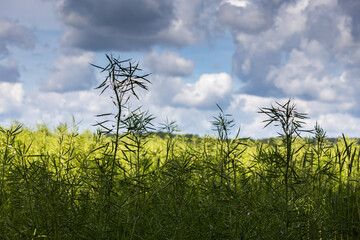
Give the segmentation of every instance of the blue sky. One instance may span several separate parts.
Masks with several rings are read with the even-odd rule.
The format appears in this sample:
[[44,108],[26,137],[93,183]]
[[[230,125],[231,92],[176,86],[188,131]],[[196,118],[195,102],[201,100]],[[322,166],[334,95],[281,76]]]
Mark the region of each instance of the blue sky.
[[94,88],[104,77],[89,64],[106,65],[105,53],[110,53],[123,59],[130,58],[139,62],[144,73],[151,73],[149,79],[152,83],[148,92],[141,93],[141,101],[133,106],[140,104],[157,117],[154,123],[159,124],[167,120],[176,120],[183,133],[212,134],[211,119],[218,114],[216,103],[233,116],[240,127],[242,136],[257,138],[276,136],[275,128],[263,129],[264,117],[257,113],[259,107],[267,107],[275,101],[284,102],[290,98],[297,104],[299,111],[309,113],[308,128],[312,128],[317,121],[332,138],[344,133],[351,137],[360,136],[359,78],[360,72],[360,1],[354,0],[132,0],[0,0],[0,125],[6,125],[17,119],[29,127],[44,122],[51,126],[74,119],[81,121],[80,128],[85,130],[95,123],[95,115],[113,110],[111,101],[106,95],[102,96]]

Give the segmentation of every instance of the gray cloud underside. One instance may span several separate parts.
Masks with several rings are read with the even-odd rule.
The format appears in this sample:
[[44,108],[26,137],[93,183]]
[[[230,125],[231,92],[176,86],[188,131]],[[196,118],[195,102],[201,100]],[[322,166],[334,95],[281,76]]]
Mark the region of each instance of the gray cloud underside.
[[271,27],[273,23],[279,7],[284,0],[274,1],[263,1],[250,1],[245,4],[246,7],[238,7],[233,5],[229,2],[224,2],[219,6],[217,14],[218,21],[227,26],[233,31],[241,31],[249,33],[257,33],[265,30]]
[[8,66],[0,65],[0,82],[10,82],[15,83],[13,82],[18,82],[19,80],[20,75],[19,70],[16,64],[15,63],[12,63]]
[[154,43],[160,41],[158,36],[160,32],[168,27],[173,18],[174,7],[172,1],[168,0],[152,0],[148,1],[138,0],[127,1],[109,0],[102,1],[92,0],[79,0],[75,1],[71,0],[62,0],[57,5],[57,12],[60,19],[69,27],[63,38],[63,43],[67,46],[73,46],[85,49],[94,50],[107,50],[111,49],[126,50],[146,49]]
[[33,47],[34,47],[35,41],[35,37],[31,30],[11,20],[4,18],[0,18],[0,59],[3,57],[7,56],[9,53],[8,45],[12,45],[21,48],[25,49],[29,49]]
[[[85,1],[61,0],[57,5],[57,11],[59,18],[67,25],[67,30],[63,37],[63,43],[67,46],[71,46],[91,50],[144,50],[158,44],[184,45],[193,43],[205,36],[214,36],[214,31],[226,27],[232,32],[236,47],[233,59],[233,71],[241,81],[245,84],[241,91],[245,93],[261,96],[271,96],[278,97],[297,96],[306,99],[317,99],[316,93],[288,91],[281,85],[284,81],[282,76],[287,76],[289,82],[301,81],[300,78],[313,79],[319,79],[324,83],[315,85],[319,88],[324,86],[327,78],[332,80],[330,85],[336,81],[340,82],[340,76],[345,72],[349,82],[359,76],[356,69],[360,62],[359,44],[358,37],[360,19],[358,15],[359,2],[348,0],[343,1],[329,0],[296,0],[286,1],[278,0],[268,1],[262,0],[248,1],[245,7],[237,6],[231,3],[237,1],[221,1],[185,0],[174,3],[168,0],[157,1],[153,0],[119,1],[111,0],[101,1],[89,0]],[[296,50],[302,57],[302,61],[314,59],[320,64],[314,67],[303,62],[298,73],[289,72],[292,68],[296,68],[296,64],[287,65],[290,58],[296,58]],[[309,47],[315,46],[315,55],[303,47],[305,41]],[[327,56],[316,55],[327,51]],[[193,36],[197,29],[199,38]],[[178,73],[173,74],[180,76],[184,72]]]
[[166,51],[160,55],[155,51],[151,51],[146,57],[144,62],[144,66],[148,67],[152,73],[171,76],[186,76],[190,75],[193,71],[195,64],[193,61],[182,58],[176,52]]
[[[236,44],[236,49],[233,59],[233,70],[245,85],[241,92],[260,96],[279,97],[297,97],[310,100],[341,100],[341,97],[351,100],[348,96],[357,97],[352,92],[352,88],[343,86],[358,86],[360,58],[358,31],[360,21],[358,11],[352,10],[360,7],[360,1],[337,1],[333,0],[315,1],[297,0],[299,1],[284,1],[267,9],[264,8],[264,1],[251,1],[247,7],[240,8],[228,3],[219,8],[218,19],[232,31]],[[328,97],[324,97],[320,92],[327,89]],[[241,16],[242,22],[233,21],[237,16]],[[330,97],[331,94],[337,97]]]
[[353,36],[358,40],[360,40],[360,14],[359,16],[360,9],[360,5],[358,0],[339,0],[338,2],[339,4],[343,9],[351,18],[351,26],[352,24],[351,31]]
[[[182,0],[178,1],[154,0],[117,1],[113,0],[98,1],[92,0],[59,0],[56,9],[59,18],[65,25],[66,30],[62,38],[63,46],[96,51],[108,50],[113,51],[149,50],[160,45],[181,47],[198,43],[222,33],[227,29],[231,32],[235,45],[233,60],[233,76],[202,73],[202,77],[187,84],[182,77],[191,75],[194,65],[191,59],[186,59],[174,54],[166,54],[148,53],[148,67],[152,70],[153,83],[146,104],[156,114],[177,118],[188,131],[200,133],[210,129],[209,121],[214,114],[215,102],[221,102],[221,106],[243,123],[244,131],[250,136],[264,136],[262,120],[256,113],[257,108],[269,106],[273,100],[286,101],[288,97],[293,98],[301,111],[306,112],[329,128],[332,136],[340,135],[334,129],[344,129],[353,135],[359,135],[358,129],[360,113],[358,88],[360,90],[360,2],[356,0],[223,0]],[[45,112],[45,119],[62,120],[64,114],[71,117],[70,111],[97,114],[101,112],[106,103],[100,103],[94,94],[87,92],[95,83],[94,75],[88,63],[94,62],[93,55],[83,53],[75,55],[61,55],[55,62],[41,88],[42,92],[22,98],[22,85],[18,82],[19,74],[17,65],[0,63],[1,84],[2,88],[0,96],[0,115],[17,109],[13,114],[29,108],[28,115],[32,113],[34,121]],[[0,57],[9,56],[10,46],[28,49],[34,45],[34,39],[30,30],[13,21],[1,19],[0,24]],[[243,83],[240,88],[235,90],[232,83],[239,80]],[[84,90],[79,96],[79,90]]]
[[56,9],[59,19],[66,25],[67,29],[62,38],[63,45],[94,51],[111,50],[127,51],[138,50],[147,50],[156,45],[163,45],[181,47],[198,42],[211,35],[216,35],[214,30],[218,31],[222,28],[216,28],[213,18],[215,6],[219,4],[219,0],[184,0],[180,1],[164,0],[106,0],[102,1],[92,0],[60,0],[57,5]]

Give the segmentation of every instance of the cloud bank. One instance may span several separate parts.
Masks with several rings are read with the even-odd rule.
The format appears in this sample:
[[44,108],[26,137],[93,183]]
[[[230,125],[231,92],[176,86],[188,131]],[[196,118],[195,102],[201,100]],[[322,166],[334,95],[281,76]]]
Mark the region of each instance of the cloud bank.
[[[97,56],[106,51],[140,56],[142,65],[152,73],[149,78],[152,82],[149,93],[141,95],[145,106],[162,118],[165,114],[181,123],[185,132],[206,133],[212,130],[209,122],[217,112],[215,103],[219,103],[226,112],[232,113],[241,125],[245,135],[257,137],[271,136],[262,129],[262,116],[256,114],[258,107],[268,106],[274,101],[285,101],[290,98],[297,103],[301,111],[309,113],[312,120],[308,123],[313,124],[317,121],[334,136],[340,135],[342,130],[349,134],[360,136],[360,131],[356,127],[360,121],[359,93],[360,81],[360,2],[356,0],[181,0],[144,0],[124,1],[106,0],[102,1],[88,0],[53,0],[54,12],[58,19],[58,53],[46,66],[47,75],[36,78],[32,89],[40,96],[35,97],[24,81],[24,63],[16,52],[36,50],[37,38],[55,33],[40,33],[26,27],[19,16],[20,22],[4,18],[0,18],[0,83],[4,89],[0,98],[3,104],[16,95],[17,100],[1,108],[2,116],[13,115],[27,106],[41,116],[55,116],[56,120],[71,115],[70,111],[82,112],[84,116],[93,112],[86,103],[85,96],[99,110],[101,101],[92,102],[95,98],[90,91],[100,80],[88,63],[104,62]],[[210,50],[223,55],[227,46],[213,44],[220,38],[230,36],[235,46],[226,56],[232,61],[232,71],[224,71],[215,67],[220,60],[208,58]],[[75,100],[82,102],[82,106],[76,104]],[[39,4],[43,0],[31,0]],[[206,70],[202,66],[214,66]],[[46,98],[54,98],[54,103]]]
[[88,90],[92,88],[96,84],[96,80],[93,67],[90,66],[90,63],[94,62],[94,58],[93,53],[86,52],[81,54],[73,55],[62,55],[55,61],[49,77],[43,81],[40,89],[44,91],[51,91],[61,93],[65,92],[74,91]]

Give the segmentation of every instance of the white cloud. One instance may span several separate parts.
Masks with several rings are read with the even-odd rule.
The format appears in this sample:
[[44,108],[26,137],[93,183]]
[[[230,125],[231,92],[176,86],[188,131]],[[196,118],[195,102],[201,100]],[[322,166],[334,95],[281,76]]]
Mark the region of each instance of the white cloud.
[[[354,103],[344,104],[340,102],[334,103],[325,103],[318,101],[312,101],[302,100],[298,98],[291,99],[292,103],[296,104],[296,108],[299,112],[308,114],[309,119],[305,121],[304,129],[313,129],[317,121],[327,133],[329,137],[339,137],[343,131],[346,135],[354,137],[360,135],[360,130],[356,128],[360,123],[360,119],[347,113]],[[271,125],[264,129],[265,123],[263,121],[267,119],[266,115],[258,113],[260,107],[269,107],[275,104],[275,102],[284,103],[289,100],[286,98],[269,98],[244,94],[234,94],[230,106],[225,109],[226,112],[232,114],[237,123],[241,125],[241,136],[247,137],[260,138],[275,137],[281,129],[272,125]]]
[[276,87],[289,96],[300,97],[304,99],[328,102],[337,102],[341,101],[343,104],[346,102],[352,101],[353,96],[353,87],[350,80],[347,76],[347,71],[342,71],[341,75],[334,70],[332,66],[336,67],[336,63],[332,61],[325,47],[316,40],[308,41],[303,39],[301,42],[300,49],[294,49],[290,52],[288,61],[284,65],[271,68],[267,76],[267,81],[273,82]]
[[93,53],[87,52],[77,55],[62,55],[54,62],[53,67],[50,74],[42,84],[41,86],[41,90],[46,91],[61,92],[76,91],[89,89],[94,86],[94,84],[96,81],[93,67],[89,64],[94,62],[94,57]]
[[360,125],[360,118],[352,116],[352,115],[345,113],[331,113],[327,114],[319,115],[318,122],[322,128],[326,131],[328,136],[335,136],[339,137],[343,132],[346,136],[351,137],[359,137],[360,135],[360,131],[358,126]]
[[222,4],[226,4],[227,3],[236,7],[246,8],[245,7],[250,4],[250,2],[246,0],[224,0],[222,3]]
[[173,76],[186,76],[191,74],[193,70],[195,65],[193,61],[185,59],[181,57],[176,53],[171,51],[165,51],[160,55],[154,50],[147,54],[145,60],[144,65],[150,69],[153,74],[159,74]]
[[[265,116],[257,113],[259,107],[267,107],[276,100],[282,102],[293,99],[301,112],[309,113],[311,125],[317,120],[331,136],[340,136],[342,129],[346,134],[359,135],[358,129],[360,109],[358,89],[360,89],[360,35],[359,0],[340,1],[336,0],[254,0],[191,0],[171,1],[167,0],[103,1],[87,0],[85,6],[82,1],[60,0],[55,1],[41,0],[29,0],[22,5],[12,2],[0,9],[0,15],[12,17],[0,20],[0,56],[8,58],[0,63],[0,120],[15,118],[27,124],[38,123],[42,120],[55,125],[59,122],[71,119],[72,114],[87,127],[95,122],[94,115],[110,111],[112,106],[111,101],[105,96],[99,96],[97,91],[88,91],[95,83],[94,69],[88,64],[94,62],[93,53],[80,53],[70,48],[54,62],[48,76],[41,76],[48,65],[43,63],[50,58],[44,51],[27,51],[26,60],[40,52],[45,57],[31,66],[24,66],[24,52],[17,49],[31,49],[35,44],[33,30],[42,43],[57,42],[56,35],[63,34],[63,46],[76,47],[93,51],[121,51],[146,50],[134,53],[146,55],[145,65],[154,73],[149,78],[153,84],[149,86],[150,92],[141,95],[143,102],[133,102],[133,106],[142,104],[158,117],[158,122],[166,118],[175,119],[185,131],[202,134],[211,132],[211,119],[217,114],[215,103],[219,103],[226,113],[234,114],[235,119],[242,127],[242,136],[261,137],[276,136],[276,129],[263,129]],[[210,48],[201,48],[198,52],[196,44],[211,43],[218,36],[228,30],[232,34],[235,46],[232,77],[228,73],[204,74],[198,79],[190,79],[195,72],[207,73],[200,67],[212,65],[194,62],[188,59],[199,59],[191,50],[196,48],[196,54],[208,56],[204,49],[214,51]],[[34,83],[40,78],[44,80],[39,91]],[[57,3],[58,20],[50,9]],[[166,51],[170,47],[183,47],[179,56],[176,48]],[[144,52],[154,48],[163,49],[161,54],[155,51]],[[232,85],[241,86],[236,94]],[[59,21],[63,22],[66,32],[61,32],[63,27]],[[235,84],[235,79],[240,79],[242,84]],[[29,79],[19,78],[19,73]],[[125,7],[128,11],[118,14]],[[223,49],[214,49],[222,54]],[[35,66],[44,67],[38,70]]]
[[234,33],[237,43],[241,45],[241,47],[247,51],[247,52],[259,54],[274,50],[279,50],[283,45],[287,39],[296,34],[301,33],[305,29],[307,20],[306,15],[304,11],[309,1],[302,0],[297,2],[294,4],[293,2],[285,3],[278,9],[278,14],[274,17],[274,21],[271,27],[265,31],[259,33],[255,35],[246,33],[240,29]]
[[172,99],[178,92],[183,86],[183,83],[182,78],[178,77],[172,77],[160,75],[151,75],[151,81],[152,83],[153,84],[149,85],[149,90],[147,93],[143,94],[143,101],[149,106],[155,105],[160,106],[167,106],[171,105]]
[[13,113],[17,113],[21,112],[21,108],[23,103],[24,98],[24,94],[23,85],[20,83],[16,83],[0,82],[0,115],[3,114],[7,114],[12,115]]
[[16,119],[23,123],[24,123],[28,126],[34,126],[43,122],[47,124],[51,127],[56,126],[60,123],[71,121],[73,116],[77,122],[82,121],[80,128],[83,129],[88,129],[100,119],[95,118],[95,115],[104,113],[111,112],[113,106],[111,100],[105,95],[100,96],[98,92],[94,91],[82,91],[61,93],[51,92],[43,92],[34,90],[36,91],[26,92],[21,107],[21,116]]
[[[44,122],[51,127],[55,126],[60,122],[71,121],[73,115],[77,121],[82,121],[80,128],[83,129],[89,128],[98,120],[94,116],[98,114],[110,112],[114,110],[113,105],[107,95],[100,96],[97,91],[82,91],[61,93],[51,92],[42,92],[38,91],[24,92],[23,88],[21,83],[0,83],[0,115],[14,117],[21,122],[28,126],[32,126]],[[220,105],[226,113],[232,114],[238,126],[241,126],[241,137],[261,138],[277,136],[278,128],[271,126],[265,129],[263,121],[267,116],[258,113],[260,107],[268,107],[276,101],[283,103],[289,99],[283,98],[269,98],[256,96],[245,94],[228,94],[231,101],[228,106]],[[297,109],[301,112],[309,113],[310,123],[305,127],[308,129],[313,127],[316,121],[327,131],[329,136],[340,136],[342,131],[350,136],[358,136],[360,133],[356,127],[360,124],[360,120],[346,113],[352,106],[339,103],[322,103],[318,101],[307,101],[299,99],[293,99],[293,102],[297,105]],[[154,123],[163,123],[167,117],[170,120],[176,120],[183,133],[206,134],[215,134],[212,130],[211,122],[214,116],[218,115],[218,110],[213,108],[193,107],[186,107],[154,104],[146,98],[139,104],[144,104],[143,110],[149,109],[151,114],[153,114],[157,117]],[[233,135],[236,131],[235,127],[232,131]],[[335,113],[343,110],[344,113]],[[8,121],[11,119],[4,119]]]
[[167,44],[171,44],[173,45],[182,47],[183,46],[195,44],[207,39],[208,35],[217,35],[218,31],[223,30],[220,28],[216,28],[214,18],[215,13],[214,6],[218,6],[219,2],[218,0],[183,0],[181,1],[176,1],[175,5],[174,13],[174,17],[171,21],[169,26],[161,31],[158,36],[161,40]]
[[[241,136],[244,137],[263,138],[276,136],[276,132],[273,127],[270,127],[265,130],[263,128],[265,124],[263,122],[266,118],[265,116],[258,113],[260,107],[268,107],[272,104],[275,99],[244,94],[233,94],[229,107],[226,109],[227,113],[233,114],[233,117],[236,121],[241,127]],[[282,99],[278,99],[276,100],[282,101]]]
[[217,102],[226,100],[229,96],[232,90],[232,80],[231,76],[226,73],[219,73],[217,74],[205,74],[201,75],[199,80],[195,83],[188,83],[175,95],[173,99],[173,103],[185,106],[194,107],[213,107]]
[[[327,103],[333,103],[333,108],[325,108],[332,113],[344,111],[346,105],[346,111],[356,113],[360,112],[360,107],[353,103],[360,99],[356,91],[360,86],[357,80],[360,76],[358,68],[360,63],[359,44],[354,36],[353,23],[354,16],[349,15],[341,9],[339,1],[331,0],[297,0],[295,1],[283,1],[274,12],[273,22],[269,28],[259,33],[252,33],[243,28],[234,25],[230,25],[236,44],[236,52],[233,59],[233,68],[235,73],[245,84],[242,92],[252,95],[271,97],[289,97],[311,102],[310,108],[322,105],[328,106]],[[260,9],[261,1],[252,3]],[[318,114],[321,109],[308,109]],[[342,109],[338,107],[338,103],[345,107]],[[226,16],[230,19],[237,14]],[[359,5],[352,1],[352,6]],[[245,11],[248,7],[239,10]]]
[[193,108],[189,108],[169,106],[158,106],[154,105],[150,107],[150,112],[156,116],[157,116],[156,120],[155,120],[157,124],[164,124],[167,118],[170,121],[175,121],[178,126],[181,133],[187,133],[198,134],[202,135],[211,133],[211,126],[210,122],[212,118],[216,113],[213,111],[201,109]]

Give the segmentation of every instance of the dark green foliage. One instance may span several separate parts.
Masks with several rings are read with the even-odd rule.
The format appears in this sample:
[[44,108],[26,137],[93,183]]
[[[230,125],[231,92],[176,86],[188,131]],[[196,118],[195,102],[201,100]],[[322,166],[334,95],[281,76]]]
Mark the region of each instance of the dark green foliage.
[[[146,111],[128,109],[124,104],[131,96],[137,97],[134,86],[145,88],[141,82],[133,82],[127,76],[135,76],[136,66],[123,67],[124,62],[108,57],[109,66],[101,69],[109,73],[108,78],[99,88],[112,89],[115,96],[116,113],[103,115],[113,117],[98,124],[104,128],[96,134],[86,133],[78,134],[76,126],[72,128],[62,123],[53,132],[43,124],[35,131],[31,131],[17,124],[8,129],[0,128],[0,239],[209,239],[359,239],[360,235],[360,177],[360,149],[356,139],[349,139],[344,136],[331,144],[326,138],[326,133],[319,125],[315,126],[313,138],[300,138],[306,115],[298,113],[291,101],[259,110],[269,117],[266,123],[280,126],[279,138],[257,141],[240,138],[240,130],[235,131],[235,137],[230,137],[236,122],[219,107],[219,113],[212,121],[215,137],[189,137],[178,135],[176,123],[171,121],[164,123],[159,130],[163,131],[160,137],[154,134],[153,117]],[[116,77],[126,77],[122,82]],[[122,115],[124,109],[128,115]]]
[[[209,137],[197,139],[191,143],[180,136],[171,134],[172,129],[168,122],[168,134],[166,139],[144,134],[144,132],[132,131],[123,140],[117,159],[121,160],[115,173],[110,175],[113,157],[109,145],[110,138],[99,135],[86,135],[66,130],[47,133],[48,142],[54,144],[42,150],[47,154],[35,154],[19,129],[14,128],[2,131],[1,140],[1,169],[2,175],[0,233],[1,239],[33,239],[46,237],[52,239],[278,239],[357,239],[359,235],[359,148],[355,140],[341,139],[334,147],[315,134],[314,139],[297,139],[292,149],[302,148],[293,157],[290,166],[292,175],[287,177],[288,199],[285,186],[286,168],[286,148],[239,138],[235,139],[225,138],[226,133],[218,134],[217,138]],[[224,124],[221,131],[232,131],[226,124],[228,117],[215,119],[214,127]],[[40,140],[35,139],[31,145],[34,149]],[[40,129],[32,135],[43,134]],[[86,149],[81,145],[90,142]]]

